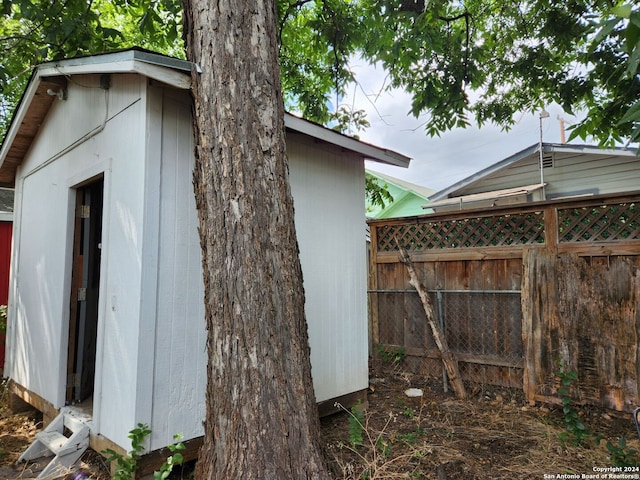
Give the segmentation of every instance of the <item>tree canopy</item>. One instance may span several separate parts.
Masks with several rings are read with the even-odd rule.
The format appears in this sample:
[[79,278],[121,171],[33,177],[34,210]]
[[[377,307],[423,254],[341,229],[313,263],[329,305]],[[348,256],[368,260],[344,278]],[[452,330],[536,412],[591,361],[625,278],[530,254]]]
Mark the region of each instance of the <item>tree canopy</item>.
[[436,2],[422,0],[300,1],[281,0],[281,60],[286,98],[312,118],[325,123],[331,119],[329,90],[337,99],[354,80],[348,62],[356,54],[373,63],[380,63],[389,74],[389,86],[403,89],[412,95],[411,113],[416,116],[427,114],[426,132],[433,136],[452,128],[467,126],[472,117],[480,126],[490,121],[507,127],[513,123],[514,113],[524,110],[538,110],[555,101],[568,113],[585,111],[587,119],[575,128],[572,136],[593,136],[606,145],[640,138],[638,123],[640,116],[640,8],[609,0],[592,2],[587,0],[519,2],[475,0]]
[[[572,136],[593,136],[603,145],[640,140],[640,7],[615,0],[521,1],[511,2],[476,0],[433,2],[426,0],[278,0],[279,54],[286,108],[300,112],[308,119],[342,129],[346,126],[367,127],[361,113],[341,104],[341,97],[357,80],[349,66],[356,56],[383,66],[388,73],[388,87],[404,89],[412,95],[411,115],[427,115],[426,133],[433,136],[475,120],[480,126],[490,121],[509,128],[517,111],[540,109],[555,101],[568,113],[584,112],[585,120],[573,129]],[[176,56],[184,56],[180,33],[181,7],[179,0],[66,0],[58,2],[43,0],[3,0],[0,21],[0,80],[5,122],[23,89],[31,67],[46,60],[105,51],[136,45]]]

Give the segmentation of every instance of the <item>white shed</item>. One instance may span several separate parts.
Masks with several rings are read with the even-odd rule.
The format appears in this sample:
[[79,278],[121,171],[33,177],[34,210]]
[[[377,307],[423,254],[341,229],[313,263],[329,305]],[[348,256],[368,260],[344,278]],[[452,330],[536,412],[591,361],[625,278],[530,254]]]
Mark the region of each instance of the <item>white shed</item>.
[[[11,379],[13,394],[38,407],[50,420],[62,407],[84,408],[90,420],[91,442],[99,452],[106,445],[129,449],[128,433],[139,421],[151,427],[149,451],[169,445],[178,432],[188,441],[203,435],[206,351],[200,252],[191,172],[193,161],[190,88],[191,63],[139,50],[132,50],[42,64],[34,71],[0,151],[0,185],[15,186],[15,222],[5,376]],[[365,159],[407,167],[408,157],[367,144],[287,114],[287,147],[305,289],[315,393],[318,404],[332,406],[335,398],[351,403],[365,394],[368,383],[365,217],[363,209]]]

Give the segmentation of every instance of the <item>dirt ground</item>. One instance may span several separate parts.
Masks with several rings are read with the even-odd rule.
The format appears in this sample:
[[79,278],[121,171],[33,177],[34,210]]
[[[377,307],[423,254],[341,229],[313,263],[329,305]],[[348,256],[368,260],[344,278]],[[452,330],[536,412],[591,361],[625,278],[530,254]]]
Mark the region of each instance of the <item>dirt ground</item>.
[[[387,366],[372,372],[368,408],[364,416],[365,432],[361,446],[352,446],[349,441],[349,421],[346,413],[323,420],[323,434],[336,479],[418,478],[444,480],[573,478],[561,476],[574,474],[581,478],[600,474],[603,479],[611,472],[598,471],[620,462],[612,460],[606,445],[610,442],[618,448],[617,453],[629,454],[631,450],[640,450],[640,444],[631,415],[587,407],[574,407],[587,429],[593,432],[583,446],[573,446],[571,436],[563,443],[559,436],[567,431],[561,406],[540,405],[530,406],[524,402],[522,391],[482,385],[466,385],[470,398],[463,401],[457,400],[451,391],[445,395],[441,379],[431,379],[403,373],[401,368]],[[411,398],[404,393],[409,388],[421,389],[424,396]],[[627,440],[625,449],[621,452],[619,446],[620,436]],[[631,467],[628,471],[640,479],[639,469]],[[602,437],[598,443],[596,436]]]
[[[371,384],[366,411],[359,416],[345,412],[322,419],[322,440],[331,469],[336,479],[434,479],[438,480],[584,478],[640,478],[637,467],[627,468],[627,476],[600,469],[611,469],[622,461],[612,459],[607,442],[618,447],[615,451],[618,455],[627,454],[626,462],[634,459],[628,455],[632,449],[640,451],[640,443],[630,414],[623,414],[587,407],[575,407],[587,429],[593,432],[584,446],[573,446],[570,437],[563,443],[559,436],[565,431],[564,415],[560,407],[544,405],[529,406],[525,404],[520,391],[484,386],[466,385],[472,397],[464,401],[456,400],[452,393],[444,393],[441,381],[405,374],[398,365],[387,365],[371,372]],[[16,466],[15,462],[41,426],[38,415],[12,415],[7,409],[6,390],[3,385],[0,396],[0,479],[28,479],[37,476],[38,465]],[[97,480],[109,479],[108,470],[101,456],[94,452],[87,452],[79,468]],[[409,388],[422,389],[422,397],[409,397],[404,393]],[[619,437],[624,437],[628,443],[624,449],[619,448]],[[186,469],[174,478],[191,478]],[[77,469],[67,477],[73,479]],[[598,442],[595,435],[603,438]]]

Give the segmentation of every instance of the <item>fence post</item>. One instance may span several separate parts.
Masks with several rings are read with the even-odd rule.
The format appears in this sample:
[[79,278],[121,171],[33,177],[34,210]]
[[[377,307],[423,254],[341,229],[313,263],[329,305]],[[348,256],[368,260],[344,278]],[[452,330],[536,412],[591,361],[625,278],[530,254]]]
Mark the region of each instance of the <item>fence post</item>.
[[557,252],[558,248],[558,215],[557,208],[549,204],[544,210],[544,221],[545,243],[545,248],[550,252]]
[[[440,327],[444,335],[445,333],[445,328],[443,306],[443,299],[441,290],[437,290],[436,294],[437,298],[438,315],[439,319]],[[442,370],[443,368],[443,389],[446,394],[448,391],[448,384],[447,371],[445,366],[443,365]]]

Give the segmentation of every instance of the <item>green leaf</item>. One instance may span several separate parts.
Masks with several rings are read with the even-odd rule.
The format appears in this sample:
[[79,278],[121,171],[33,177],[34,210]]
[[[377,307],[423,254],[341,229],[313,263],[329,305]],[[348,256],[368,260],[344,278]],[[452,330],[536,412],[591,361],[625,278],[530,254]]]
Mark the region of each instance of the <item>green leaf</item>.
[[629,19],[631,15],[632,9],[631,5],[627,4],[623,5],[617,6],[611,9],[611,13],[616,16],[622,18]]
[[640,101],[638,101],[632,105],[618,123],[619,124],[630,122],[640,122]]
[[183,463],[184,459],[183,455],[180,453],[175,453],[173,456],[173,465],[180,465]]

